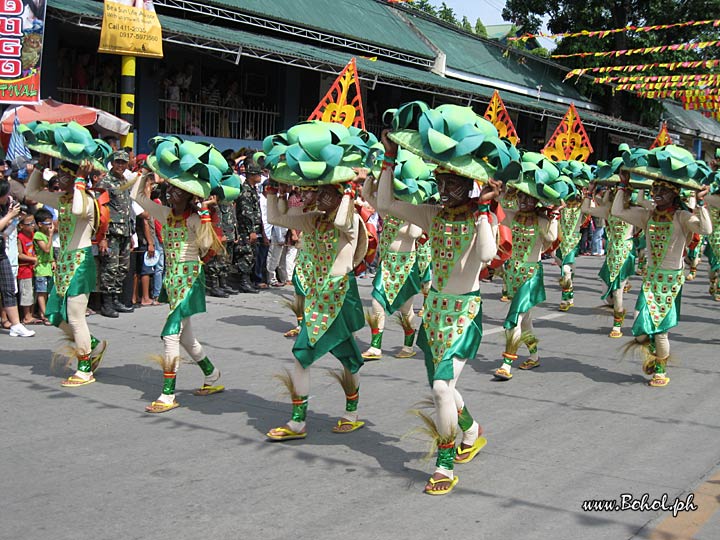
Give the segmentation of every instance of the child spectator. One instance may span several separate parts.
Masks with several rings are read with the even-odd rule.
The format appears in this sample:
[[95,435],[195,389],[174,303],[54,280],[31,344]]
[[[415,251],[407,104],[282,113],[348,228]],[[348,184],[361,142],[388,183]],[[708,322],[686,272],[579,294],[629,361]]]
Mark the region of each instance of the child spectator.
[[52,212],[42,208],[35,213],[35,219],[38,229],[35,233],[33,239],[34,246],[37,257],[37,263],[34,269],[35,283],[35,291],[37,299],[37,314],[45,325],[51,326],[50,321],[45,317],[45,312],[49,289],[53,282],[53,274],[55,263],[52,241],[54,229]]
[[33,215],[29,214],[24,214],[20,221],[18,236],[18,282],[20,314],[22,324],[36,324],[39,322],[32,316],[32,309],[34,305],[33,276],[34,268],[37,263],[37,259],[34,247],[33,239],[35,230],[35,219]]

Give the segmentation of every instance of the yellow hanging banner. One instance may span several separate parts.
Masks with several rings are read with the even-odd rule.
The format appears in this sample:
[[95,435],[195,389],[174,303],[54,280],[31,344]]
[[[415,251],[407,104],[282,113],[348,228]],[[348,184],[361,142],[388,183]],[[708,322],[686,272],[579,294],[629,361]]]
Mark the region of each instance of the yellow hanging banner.
[[151,0],[104,0],[104,13],[98,52],[105,53],[159,58],[163,58],[162,39],[162,31],[160,23]]

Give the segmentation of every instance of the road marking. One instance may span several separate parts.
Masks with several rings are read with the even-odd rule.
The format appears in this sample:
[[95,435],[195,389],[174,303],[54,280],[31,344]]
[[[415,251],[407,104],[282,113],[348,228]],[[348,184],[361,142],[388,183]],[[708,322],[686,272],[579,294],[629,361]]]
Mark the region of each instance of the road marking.
[[695,511],[679,513],[677,517],[669,515],[650,533],[649,540],[684,540],[693,538],[698,532],[720,508],[720,473],[718,473],[695,490],[693,502],[699,508]]
[[[546,315],[535,318],[533,318],[533,321],[540,320],[547,320],[559,318],[567,315],[567,313],[551,313]],[[491,335],[496,333],[503,332],[505,329],[501,326],[497,327],[493,327],[487,331],[483,331],[483,336]]]

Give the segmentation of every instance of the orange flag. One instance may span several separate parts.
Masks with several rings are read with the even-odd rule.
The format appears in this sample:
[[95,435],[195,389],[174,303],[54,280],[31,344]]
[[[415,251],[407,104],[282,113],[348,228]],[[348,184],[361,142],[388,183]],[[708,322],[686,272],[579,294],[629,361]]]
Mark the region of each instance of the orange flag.
[[347,127],[352,125],[361,129],[365,130],[365,124],[362,100],[355,58],[352,58],[334,82],[324,97],[307,120],[321,120],[327,122],[341,123]]
[[507,138],[516,147],[520,140],[510,116],[497,90],[495,90],[486,110],[484,114],[484,118],[490,121],[497,129],[501,138]]
[[593,150],[591,143],[580,118],[573,104],[571,104],[566,114],[556,129],[553,135],[541,152],[552,161],[575,160],[586,162]]

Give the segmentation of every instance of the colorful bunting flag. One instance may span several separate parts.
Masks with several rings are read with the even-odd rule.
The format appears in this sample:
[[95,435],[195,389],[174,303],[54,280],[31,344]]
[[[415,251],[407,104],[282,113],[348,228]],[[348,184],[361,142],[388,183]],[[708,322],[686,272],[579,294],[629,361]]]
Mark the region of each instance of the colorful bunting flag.
[[578,57],[582,58],[589,57],[616,57],[634,55],[653,54],[658,53],[694,50],[720,46],[720,39],[715,41],[691,42],[640,48],[606,51],[582,52],[566,54],[552,54],[550,58],[569,58]]
[[497,90],[495,90],[486,110],[484,114],[484,118],[490,121],[496,128],[501,138],[506,138],[516,147],[520,140],[510,116]]
[[571,104],[566,114],[556,129],[554,133],[542,151],[545,156],[553,161],[574,160],[586,162],[593,150],[591,143],[574,105],[575,104]]
[[704,20],[702,21],[691,21],[661,25],[635,26],[629,26],[615,29],[591,31],[585,30],[577,32],[554,34],[539,33],[533,34],[525,34],[519,37],[509,37],[507,41],[526,41],[534,38],[561,39],[579,37],[591,37],[604,38],[615,33],[622,33],[630,31],[635,32],[649,32],[673,28],[695,26],[712,25],[716,27],[720,26],[720,20]]
[[659,68],[668,69],[668,70],[697,68],[710,69],[720,66],[720,60],[715,59],[713,60],[689,61],[662,63],[641,64],[635,65],[608,66],[574,69],[569,71],[565,76],[565,80],[574,76],[581,76],[590,73],[627,72],[644,72],[651,69]]

